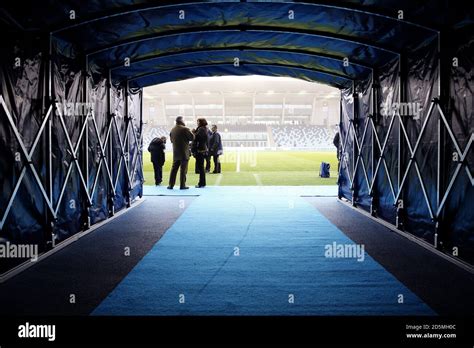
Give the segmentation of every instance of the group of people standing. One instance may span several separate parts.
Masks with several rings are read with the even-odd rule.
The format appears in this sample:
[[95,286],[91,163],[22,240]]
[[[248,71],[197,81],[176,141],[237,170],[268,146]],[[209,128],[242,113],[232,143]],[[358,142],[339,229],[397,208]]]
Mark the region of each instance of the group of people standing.
[[[213,125],[209,131],[207,120],[203,118],[197,119],[197,128],[192,130],[186,127],[182,116],[176,117],[176,124],[170,132],[170,138],[173,148],[173,160],[170,175],[168,189],[173,189],[175,184],[178,171],[180,171],[180,189],[189,189],[186,185],[186,180],[189,160],[192,155],[196,160],[196,166],[195,171],[199,176],[199,181],[195,188],[201,188],[206,186],[206,172],[209,173],[211,165],[211,156],[214,163],[214,169],[212,173],[221,173],[221,168],[219,158],[223,153],[222,139],[217,130],[217,126]],[[165,160],[166,137],[162,137],[153,139],[148,149],[151,154],[151,160],[153,164],[155,176],[155,185],[161,185],[163,176],[162,171]]]

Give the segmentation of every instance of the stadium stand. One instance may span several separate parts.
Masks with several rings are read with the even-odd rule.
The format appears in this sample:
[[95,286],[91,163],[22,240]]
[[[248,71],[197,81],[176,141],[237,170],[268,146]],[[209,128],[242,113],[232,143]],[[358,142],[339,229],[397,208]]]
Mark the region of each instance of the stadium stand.
[[[220,124],[218,127],[223,139],[224,147],[270,147],[270,139],[273,139],[275,147],[290,148],[321,149],[333,149],[332,141],[334,137],[335,133],[334,129],[321,126],[307,125],[298,125],[268,126],[261,124]],[[144,143],[147,147],[153,138],[164,136],[169,137],[171,126],[155,126],[153,127],[145,127],[144,138]],[[166,148],[170,149],[170,144],[168,143]]]
[[157,126],[149,127],[145,126],[144,128],[143,141],[144,145],[148,146],[148,145],[155,137],[159,137],[166,136],[168,139],[171,127],[165,126]]
[[285,125],[286,126],[272,126],[273,139],[278,147],[307,148],[316,148],[320,149],[333,148],[332,140],[333,140],[335,133],[334,129],[318,126]]

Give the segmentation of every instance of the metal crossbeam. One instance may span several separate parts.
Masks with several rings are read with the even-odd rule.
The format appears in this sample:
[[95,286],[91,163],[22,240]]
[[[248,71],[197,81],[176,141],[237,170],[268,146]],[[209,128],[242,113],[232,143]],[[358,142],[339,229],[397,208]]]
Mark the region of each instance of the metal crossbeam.
[[121,151],[120,156],[119,164],[117,170],[117,174],[114,187],[116,188],[118,184],[118,179],[119,179],[122,162],[124,163],[126,175],[127,176],[128,186],[129,190],[131,188],[129,170],[127,162],[123,160],[126,155],[128,158],[128,154],[129,153],[125,152],[125,145],[124,145],[128,138],[128,131],[129,123],[127,123],[125,131],[125,136],[123,140],[122,138],[116,118],[115,114],[113,118],[112,117],[112,122],[114,123],[117,134],[118,140],[119,140],[120,150]]
[[[351,187],[352,188],[353,186],[352,175],[350,174],[349,167],[346,150],[347,144],[350,134],[350,129],[352,126],[352,122],[350,119],[349,126],[345,139],[343,139],[342,132],[342,131],[339,132],[342,145],[342,160],[344,161],[347,174]],[[339,175],[341,175],[341,173],[342,169],[343,165],[339,166]]]
[[[86,129],[88,125],[88,117],[85,117],[85,120],[83,122],[80,133],[75,146],[73,144],[65,123],[63,115],[60,108],[57,102],[56,107],[58,114],[59,120],[67,141],[68,149],[71,154],[72,158],[68,171],[67,179],[69,178],[70,172],[72,168],[72,163],[74,163],[76,167],[83,188],[87,199],[89,204],[92,205],[92,200],[85,180],[82,172],[77,154],[80,145]],[[58,200],[56,210],[57,211],[61,202],[67,182],[65,179],[61,193],[60,197]]]
[[132,189],[136,186],[133,186],[134,181],[136,172],[136,168],[139,161],[139,159],[142,153],[143,139],[143,138],[140,133],[140,137],[138,141],[138,139],[135,128],[132,123],[132,128],[131,126],[133,136],[135,143],[137,146],[137,153],[134,159],[134,163],[132,163],[132,174],[131,172],[132,178],[131,187]]
[[26,172],[26,166],[23,166],[22,170],[21,170],[19,178],[10,197],[8,201],[8,203],[2,218],[0,221],[0,229],[2,229],[7,218],[12,205],[24,176]]
[[0,221],[0,229],[2,228],[8,216],[10,210],[19,188],[24,178],[26,172],[26,168],[30,169],[37,184],[48,207],[54,218],[56,218],[56,214],[53,208],[52,203],[49,198],[33,163],[32,157],[38,145],[40,139],[47,123],[52,113],[53,109],[51,105],[43,119],[40,127],[38,130],[29,152],[27,149],[17,128],[10,112],[9,111],[2,95],[0,95],[0,102],[17,141],[20,146],[21,153],[26,160],[27,164],[23,166],[19,178],[11,195],[8,201],[7,207]]
[[[376,179],[382,165],[384,166],[387,178],[395,205],[397,203],[404,188],[408,181],[408,175],[411,168],[413,166],[423,194],[424,200],[428,209],[430,216],[434,221],[438,220],[463,166],[470,182],[474,187],[474,178],[466,162],[467,156],[474,142],[474,134],[472,134],[463,152],[437,99],[433,99],[422,125],[414,146],[411,143],[407,132],[406,127],[402,121],[402,116],[397,112],[393,113],[386,133],[383,140],[383,145],[377,131],[373,118],[369,117],[365,120],[363,133],[360,141],[353,120],[349,120],[349,125],[345,139],[342,142],[343,160],[346,165],[346,169],[352,189],[359,168],[359,164],[361,165],[365,180],[369,188],[369,194],[373,194]],[[450,179],[448,186],[436,208],[433,208],[429,198],[427,190],[416,156],[420,149],[422,139],[427,129],[427,126],[434,112],[435,108],[438,110],[440,119],[445,127],[454,146],[459,159],[456,165],[454,173]],[[401,181],[397,191],[396,192],[390,175],[389,168],[385,158],[385,154],[387,150],[387,145],[393,129],[395,118],[399,121],[402,138],[400,139],[405,139],[410,156],[409,161],[403,173]],[[363,157],[364,145],[369,123],[370,123],[379,152],[377,163],[370,182]],[[346,151],[348,140],[351,135],[358,153],[356,157],[352,175],[349,173]],[[339,174],[342,174],[342,165],[339,169]],[[372,155],[376,148],[372,148]],[[342,131],[340,135],[342,139]]]
[[434,100],[430,105],[429,109],[424,121],[414,148],[413,149],[405,127],[399,113],[396,114],[399,120],[403,135],[405,139],[410,153],[410,157],[409,162],[405,171],[396,196],[394,200],[394,204],[396,204],[398,200],[406,182],[407,177],[413,163],[417,174],[417,176],[421,186],[423,195],[431,218],[435,219],[434,212],[428,197],[424,181],[421,175],[421,172],[415,157],[418,151],[421,140],[425,132],[428,122],[430,119],[433,112],[434,104]]
[[369,182],[368,175],[363,158],[362,157],[362,150],[365,139],[367,132],[369,121],[366,117],[365,122],[364,129],[361,141],[359,142],[357,135],[357,131],[356,131],[354,126],[353,125],[354,137],[355,145],[356,145],[358,152],[358,154],[354,168],[353,176],[352,181],[355,181],[355,178],[357,171],[359,163],[361,163],[364,175],[368,189],[370,190],[371,185]]
[[377,175],[379,171],[380,165],[383,162],[386,174],[389,184],[393,198],[395,199],[395,193],[393,185],[385,158],[384,154],[385,154],[387,144],[390,137],[391,131],[392,131],[395,118],[395,112],[391,118],[388,130],[385,137],[383,146],[381,146],[380,140],[378,135],[376,129],[373,119],[371,119],[372,129],[373,127],[374,132],[373,132],[380,154],[378,158],[375,170],[373,174],[372,183],[370,187],[370,191],[372,194],[374,185],[376,181]]
[[467,167],[466,165],[465,169],[467,174],[472,186],[474,186],[474,179],[470,171]]
[[104,144],[106,144],[110,133],[110,129],[112,125],[112,123],[109,124],[107,134],[106,132],[106,137],[104,142],[102,142],[94,114],[91,115],[92,122],[94,126],[94,130],[99,143],[100,151],[100,158],[99,162],[98,167],[94,181],[91,192],[91,197],[93,197],[96,189],[101,168],[103,163],[106,169],[106,173],[110,183],[113,194],[115,197],[115,189],[110,169],[107,163],[107,156]]
[[459,158],[454,174],[452,176],[441,202],[438,207],[436,214],[437,218],[440,215],[448,197],[454,185],[456,179],[463,165],[465,165],[465,170],[472,186],[474,186],[474,181],[471,173],[465,161],[468,154],[474,141],[474,134],[472,134],[463,152],[461,152],[460,148],[448,123],[442,110],[438,104],[438,111],[440,112],[440,116],[443,121],[454,144]]

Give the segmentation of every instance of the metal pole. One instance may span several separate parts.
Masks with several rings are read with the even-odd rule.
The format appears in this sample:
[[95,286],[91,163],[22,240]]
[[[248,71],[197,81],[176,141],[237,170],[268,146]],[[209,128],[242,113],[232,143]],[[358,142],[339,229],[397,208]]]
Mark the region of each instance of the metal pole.
[[[371,148],[372,146],[371,159],[372,181],[371,190],[369,187],[369,193],[371,196],[371,200],[370,213],[374,216],[376,215],[377,205],[377,200],[374,188],[375,172],[374,174],[375,166],[375,148],[376,144],[375,139],[375,133],[376,131],[375,126],[377,118],[376,117],[378,112],[377,107],[377,92],[375,82],[374,70],[372,70],[372,86],[371,90],[372,96],[372,116],[371,114],[372,119],[371,126],[372,124],[371,141]],[[388,172],[387,175],[391,175]],[[389,136],[389,134],[386,135]],[[378,155],[381,156],[381,154]]]
[[[53,206],[53,171],[52,160],[53,162],[52,137],[53,125],[56,107],[55,99],[53,95],[53,70],[52,55],[53,51],[52,42],[52,35],[50,32],[49,37],[49,44],[48,67],[48,90],[49,102],[52,108],[52,113],[48,121],[48,140],[47,138],[48,146],[48,168],[47,166],[48,178],[49,200]],[[55,220],[53,217],[49,223],[51,239],[51,244],[54,248],[55,241],[54,226]]]
[[111,187],[109,191],[109,197],[108,201],[109,207],[109,215],[112,216],[115,214],[114,207],[114,190],[113,181],[114,183],[113,176],[114,172],[113,161],[113,129],[112,124],[113,120],[113,116],[111,112],[111,86],[112,88],[111,73],[109,69],[108,73],[106,86],[107,90],[106,96],[107,94],[107,113],[109,122],[108,126],[110,130],[109,137],[108,142],[109,140],[109,166],[111,173],[112,180]]
[[[124,97],[125,99],[125,123],[126,121],[125,128],[126,132],[124,141],[125,141],[124,147],[127,151],[125,161],[128,165],[126,166],[125,170],[130,170],[130,142],[129,135],[130,129],[129,129],[131,122],[129,112],[128,102],[129,90],[129,82],[126,80]],[[129,173],[129,175],[127,175],[128,181],[126,198],[127,202],[127,207],[131,207],[131,197],[132,183],[129,178],[133,176],[133,173]]]
[[[91,110],[89,110],[88,103],[88,73],[89,69],[88,62],[88,57],[86,54],[85,59],[85,67],[83,79],[83,97],[82,97],[85,107],[81,108],[83,111],[86,110],[85,120],[84,120],[87,124],[84,136],[85,136],[85,143],[83,147],[84,153],[84,158],[85,174],[86,190],[90,195],[89,174],[89,119],[89,112],[94,112]],[[90,203],[87,201],[85,209],[85,229],[89,229],[91,225],[90,212]],[[90,198],[93,199],[93,197]]]
[[[403,148],[402,147],[402,126],[401,122],[403,122],[401,117],[398,117],[398,135],[397,144],[398,142],[397,160],[398,164],[397,169],[397,197],[401,197],[402,203],[404,198],[401,194],[401,169],[403,160],[402,155]],[[398,99],[399,105],[404,99],[403,95],[405,91],[404,85],[405,81],[404,76],[403,56],[399,53],[398,62],[399,88]],[[394,201],[394,205],[396,206],[396,220],[395,224],[397,228],[401,229],[403,225],[402,218],[402,214],[404,205],[399,203],[400,199]]]
[[[139,162],[140,168],[142,175],[141,187],[139,197],[142,198],[143,196],[143,185],[144,181],[143,172],[143,154],[142,150],[143,144],[143,89],[140,93],[140,124],[139,145],[139,157],[140,155]],[[166,113],[164,114],[166,122],[165,124],[167,124]]]
[[[47,114],[48,104],[47,100],[48,78],[49,73],[48,68],[49,56],[47,57],[48,61],[42,60],[41,64],[42,76],[42,91],[41,89],[42,96],[41,109],[43,123]],[[42,162],[44,161],[46,169],[46,177],[48,181],[49,174],[48,169],[49,156],[48,152],[49,146],[48,139],[48,135],[46,132],[46,136],[41,138],[41,144]],[[43,233],[46,241],[49,237],[48,233],[50,224],[49,219],[49,212],[46,208],[43,213],[43,222],[44,226]],[[26,165],[22,169],[22,173],[26,173]],[[45,46],[42,48],[49,52],[49,47]],[[47,189],[49,192],[49,185],[47,181],[46,191]],[[51,196],[48,194],[49,198],[51,202]],[[49,41],[49,36],[47,38]],[[23,180],[23,174],[22,177]]]
[[357,135],[356,126],[356,101],[357,97],[355,89],[355,83],[353,80],[352,87],[352,98],[353,104],[352,102],[353,119],[348,121],[350,121],[349,126],[349,131],[352,122],[353,135],[354,139],[353,138],[352,151],[352,173],[354,180],[353,178],[352,185],[352,205],[354,206],[356,205],[355,178],[355,168],[356,146],[356,139]]
[[[444,129],[442,126],[442,121],[440,113],[438,111],[437,126],[437,165],[436,188],[436,211],[438,212],[440,205],[442,184],[443,180],[444,163],[444,155],[443,157],[445,146],[444,137],[442,133]],[[443,105],[448,105],[445,102],[445,96],[442,90],[442,77],[443,71],[442,67],[441,46],[441,33],[438,32],[437,38],[438,74],[437,89],[438,87],[438,108],[442,109]],[[438,248],[439,243],[440,225],[441,223],[439,214],[437,213],[434,220],[435,220],[434,248]]]

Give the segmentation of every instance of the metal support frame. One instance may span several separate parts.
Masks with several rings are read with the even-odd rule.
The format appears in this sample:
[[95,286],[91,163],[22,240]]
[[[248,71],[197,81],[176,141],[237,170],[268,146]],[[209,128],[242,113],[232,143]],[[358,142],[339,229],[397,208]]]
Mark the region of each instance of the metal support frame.
[[[49,197],[51,202],[53,202],[53,156],[52,141],[54,122],[54,117],[51,117],[48,122],[48,177]],[[48,70],[47,75],[48,83],[48,93],[49,99],[48,101],[53,108],[55,107],[54,100],[53,69],[53,62],[52,58],[53,50],[53,37],[51,32],[48,37]],[[54,247],[56,238],[54,231],[55,222],[58,218],[54,215],[48,220],[48,224],[49,222],[48,230],[51,237],[51,246]]]
[[[85,195],[88,204],[92,205],[92,196],[89,192],[89,186],[83,174],[83,168],[79,160],[80,149],[88,127],[88,122],[89,114],[82,122],[78,139],[74,146],[65,123],[61,108],[57,104],[49,106],[48,110],[34,139],[34,141],[29,151],[26,149],[21,136],[5,103],[3,96],[0,95],[0,103],[7,117],[16,139],[20,145],[20,149],[26,163],[21,169],[19,178],[11,195],[6,209],[0,221],[0,229],[4,224],[25,174],[27,169],[30,169],[46,203],[54,219],[56,219],[73,167],[75,167],[79,175],[81,186]],[[71,156],[70,164],[63,183],[60,190],[59,197],[55,205],[50,199],[34,165],[32,160],[32,156],[38,146],[40,138],[53,117],[54,111],[56,112],[67,143],[68,150]],[[104,148],[100,139],[95,118],[91,118],[93,123],[98,137],[101,148],[101,153],[105,152]],[[94,192],[97,182],[97,175],[93,186],[92,193]],[[106,163],[105,165],[110,179],[110,172]],[[51,148],[51,143],[49,143],[47,148]],[[48,139],[52,139],[49,134]],[[50,172],[48,176],[52,176]]]
[[[129,123],[126,121],[125,135],[122,137],[117,119],[117,115],[113,113],[112,122],[115,128],[120,148],[120,158],[118,162],[118,166],[115,179],[114,187],[116,191],[119,181],[120,177],[120,172],[122,168],[122,164],[124,165],[127,182],[127,190],[131,190],[131,182],[129,166],[128,161],[128,153],[126,150],[126,146],[128,138],[129,128]],[[124,114],[125,119],[129,116]]]
[[[87,191],[90,195],[89,168],[89,122],[90,118],[89,117],[92,111],[87,108],[88,114],[84,115],[85,119],[83,122],[87,123],[84,137],[85,137],[83,148],[84,153],[83,158],[86,186]],[[88,58],[86,55],[85,60],[85,68],[82,74],[83,82],[83,91],[82,100],[87,106],[88,98]],[[91,225],[90,212],[90,208],[93,204],[93,196],[90,194],[91,200],[90,205],[85,203],[84,210],[84,229],[88,229]]]
[[[398,147],[397,152],[397,195],[395,196],[401,197],[401,201],[394,197],[394,204],[396,208],[396,219],[395,224],[397,229],[404,229],[404,194],[402,188],[401,182],[402,172],[402,168],[404,165],[404,155],[405,147],[402,141],[402,128],[404,125],[404,121],[402,118],[398,118],[398,139],[397,143]],[[401,103],[406,100],[406,54],[400,54],[398,58],[398,80],[399,78],[398,102]]]
[[7,107],[2,95],[0,95],[0,104],[3,109],[9,124],[20,147],[21,154],[25,162],[20,172],[20,175],[13,191],[8,201],[8,203],[4,213],[0,221],[0,229],[2,229],[7,218],[10,210],[19,188],[22,182],[27,169],[31,169],[30,170],[49,210],[55,219],[57,217],[56,212],[43,184],[36,168],[33,162],[32,157],[39,143],[39,141],[53,113],[53,106],[50,105],[46,114],[42,121],[40,127],[35,136],[34,141],[29,151],[27,149],[17,128],[10,112]]
[[[425,203],[428,209],[431,218],[435,223],[440,216],[456,179],[458,176],[463,166],[471,184],[474,186],[474,179],[472,174],[466,164],[466,158],[474,141],[474,134],[472,134],[464,150],[461,149],[437,98],[435,98],[431,103],[414,147],[411,142],[401,116],[399,113],[393,113],[391,117],[388,129],[382,144],[376,130],[376,126],[372,117],[367,117],[364,124],[361,140],[357,139],[360,133],[354,125],[354,121],[349,120],[349,126],[347,131],[346,138],[342,142],[342,149],[345,153],[348,139],[352,134],[353,140],[353,155],[352,160],[354,163],[352,173],[349,178],[351,183],[352,188],[356,189],[354,182],[356,178],[356,174],[360,163],[369,193],[373,193],[375,181],[379,173],[381,164],[383,164],[392,194],[394,205],[398,202],[408,181],[408,175],[412,166],[415,170],[421,187]],[[427,129],[427,125],[434,113],[435,108],[439,114],[439,120],[446,130],[455,147],[456,154],[459,159],[456,165],[455,171],[450,180],[447,188],[444,193],[440,192],[440,200],[433,208],[428,196],[425,183],[418,163],[416,159],[416,155],[419,151],[422,138]],[[410,157],[407,165],[402,175],[400,184],[396,191],[390,175],[389,169],[384,156],[389,138],[393,129],[395,119],[398,119],[401,131],[401,135],[406,142]],[[362,156],[364,143],[368,129],[370,123],[376,146],[380,154],[375,155],[374,147],[369,155],[375,157],[377,162],[373,175],[372,180],[369,180],[369,176]]]
[[129,172],[130,164],[130,143],[129,134],[130,130],[129,130],[131,122],[131,118],[129,114],[128,104],[129,92],[129,84],[127,80],[125,87],[124,95],[125,103],[125,114],[126,136],[124,140],[124,146],[125,154],[124,161],[125,161],[128,174],[127,178],[129,182],[125,195],[127,207],[130,207],[131,203],[131,194],[132,184],[130,175],[133,174]]
[[[392,130],[396,114],[392,114],[387,133],[382,145],[382,143],[378,135],[374,119],[371,115],[365,119],[361,140],[359,141],[358,137],[360,133],[356,128],[353,120],[349,120],[349,125],[345,139],[343,139],[341,134],[342,144],[342,152],[346,154],[347,143],[352,134],[353,141],[352,170],[352,176],[348,170],[347,172],[350,182],[352,191],[355,191],[355,178],[360,165],[363,172],[365,181],[370,195],[372,195],[374,191],[374,187],[379,171],[381,164],[384,166],[391,191],[395,200],[395,191],[392,180],[390,176],[387,163],[384,155],[385,153],[390,134]],[[372,140],[373,144],[369,155],[373,164],[371,181],[369,178],[369,174],[362,155],[365,140],[368,133],[369,125],[373,138]],[[343,156],[346,169],[349,167],[347,156]],[[355,195],[353,195],[352,202],[355,205],[354,199]],[[378,155],[375,154],[375,149],[378,149]],[[341,171],[343,166],[339,166]]]
[[[131,163],[131,175],[130,190],[133,190],[135,188],[134,184],[137,171],[137,166],[140,164],[143,168],[143,162],[142,164],[143,156],[143,123],[140,119],[140,131],[138,135],[132,121],[134,119],[130,118],[130,121],[133,139],[136,146],[136,153]],[[142,102],[140,108],[140,115],[142,115]],[[129,140],[129,147],[130,145],[130,138]]]
[[[82,214],[82,225],[85,231],[91,227],[90,213],[89,209],[94,203],[93,199],[97,189],[101,172],[106,174],[108,187],[110,216],[114,214],[113,198],[116,194],[116,188],[119,183],[120,167],[113,173],[113,157],[112,147],[113,127],[117,132],[117,137],[121,150],[119,162],[124,162],[125,170],[125,179],[129,190],[124,195],[127,201],[126,207],[130,207],[132,203],[131,191],[138,167],[142,162],[142,123],[138,135],[129,114],[128,107],[128,88],[124,95],[125,99],[126,127],[125,134],[121,134],[116,118],[109,116],[105,137],[101,137],[96,118],[95,111],[87,108],[87,114],[78,119],[79,125],[77,139],[74,144],[68,130],[63,110],[58,101],[54,98],[52,47],[50,34],[47,58],[43,63],[41,85],[43,92],[41,103],[42,117],[30,148],[27,148],[13,117],[2,95],[0,93],[0,109],[5,116],[8,126],[11,130],[18,145],[21,163],[18,176],[5,208],[0,217],[0,231],[4,228],[21,185],[29,172],[40,193],[46,207],[44,214],[46,250],[56,247],[55,223],[58,219],[60,207],[63,201],[72,172],[74,167],[78,174],[83,204],[81,208]],[[68,168],[59,187],[55,193],[53,165],[53,140],[54,132],[62,132],[64,136],[66,149],[69,155],[67,162]],[[90,140],[93,136],[97,137],[99,157],[94,178],[90,178],[90,171],[91,159],[89,155],[89,148]],[[87,103],[89,98],[88,82],[88,60],[86,56],[85,63],[85,68],[82,73],[83,83],[80,98],[81,102]],[[44,164],[44,177],[39,176],[43,173],[33,162],[33,156],[38,149],[42,151]],[[107,102],[108,115],[111,115],[111,84],[107,83]],[[73,239],[82,232],[78,231],[67,240]],[[128,156],[135,147],[133,160]],[[53,122],[58,122],[58,128],[54,129]],[[140,105],[140,114],[143,106]]]
[[[140,166],[140,168],[143,168],[143,133],[144,135],[143,128],[144,123],[143,120],[143,100],[140,104],[140,117],[139,130],[140,138],[139,136],[140,141],[139,148],[139,156],[138,163]],[[143,189],[141,189],[139,195],[141,199],[143,195]],[[166,122],[167,122],[166,113],[166,111],[163,116],[164,116]],[[142,184],[144,183],[144,179],[142,176]],[[143,93],[141,90],[141,94],[143,98]],[[163,108],[164,106],[164,100],[163,102]],[[134,171],[134,176],[136,172]]]
[[[343,136],[342,129],[342,122],[343,120],[341,118],[340,123],[340,129],[339,129],[341,149],[341,161],[344,161],[343,165],[339,165],[339,177],[344,167],[346,169],[346,173],[349,180],[351,192],[353,189],[353,175],[351,175],[349,169],[350,165],[348,159],[347,151],[348,151],[347,147],[348,147],[347,143],[350,138],[350,132],[352,128],[352,120],[348,119],[349,125],[345,139]],[[352,86],[352,92],[353,90],[354,86],[353,88]],[[341,115],[342,117],[342,113],[341,111]]]
[[[349,120],[345,138],[341,138],[342,151],[346,154],[349,137],[353,142],[352,165],[352,176],[348,169],[349,165],[348,160],[345,155],[340,161],[344,161],[352,192],[351,202],[354,207],[356,203],[358,189],[355,184],[358,169],[362,170],[370,194],[373,198],[375,187],[375,183],[383,164],[392,195],[393,203],[397,208],[397,216],[395,226],[399,229],[403,228],[402,215],[403,208],[398,207],[399,200],[403,198],[404,189],[408,186],[409,180],[408,175],[411,169],[415,169],[416,179],[420,185],[423,196],[423,201],[427,208],[429,215],[435,226],[435,232],[433,246],[438,249],[444,240],[437,235],[441,231],[440,222],[449,196],[453,189],[456,180],[463,168],[470,182],[474,187],[474,177],[467,164],[467,156],[474,144],[474,134],[471,135],[464,149],[460,147],[444,110],[440,98],[433,98],[425,115],[414,146],[408,135],[406,119],[397,112],[393,112],[384,139],[380,138],[377,132],[375,115],[377,114],[376,95],[377,91],[374,87],[371,92],[373,104],[372,108],[373,113],[365,119],[363,130],[359,130],[355,125],[356,113],[355,97],[353,102],[354,114],[354,120]],[[422,139],[427,130],[427,126],[431,119],[436,116],[438,130],[437,145],[436,200],[434,205],[430,200],[422,173],[416,157],[420,151]],[[396,119],[399,127],[398,137],[397,186],[393,184],[389,168],[385,156],[389,139],[394,129]],[[442,180],[447,173],[443,152],[446,144],[445,138],[450,139],[454,146],[454,153],[458,159],[454,172],[448,179],[447,187],[443,190]],[[373,138],[371,150],[368,154],[371,158],[373,164],[376,163],[372,173],[372,180],[370,180],[362,156],[364,152],[364,144],[368,130],[370,123]],[[406,89],[404,75],[404,64],[400,58],[399,65],[400,69],[399,76],[399,102],[406,100]],[[403,151],[407,151],[408,162],[403,166]],[[371,207],[372,216],[374,210],[376,206]],[[341,174],[343,165],[339,167]],[[445,131],[447,136],[442,136]],[[344,133],[340,132],[341,137]]]
[[[375,78],[374,71],[372,71],[371,80],[371,90],[370,88],[371,96],[371,113],[369,116],[369,121],[371,125],[371,155],[370,160],[371,166],[372,180],[369,191],[369,195],[371,196],[370,213],[374,216],[376,215],[378,203],[377,202],[377,194],[375,193],[374,186],[375,181],[374,177],[375,163],[375,145],[376,147],[375,138],[377,135],[377,131],[376,127],[378,112],[377,98],[378,98]],[[380,151],[380,145],[379,148]]]
[[357,100],[358,96],[357,97],[355,81],[353,81],[352,86],[352,96],[353,104],[352,102],[353,114],[353,119],[348,121],[352,127],[353,132],[352,153],[352,161],[351,159],[352,167],[352,172],[353,174],[351,182],[352,182],[351,189],[352,194],[351,201],[353,206],[356,206],[356,202],[357,198],[356,193],[356,186],[354,181],[357,169],[355,162],[355,159],[358,155],[356,151],[356,146],[358,146],[357,141],[358,125],[356,128],[356,122],[358,122],[358,109],[356,105]]
[[[113,170],[113,142],[111,132],[112,134],[112,127],[114,115],[111,110],[111,87],[112,89],[111,73],[109,69],[106,81],[106,93],[107,99],[106,101],[108,122],[109,126],[107,132],[106,143],[108,142],[108,155],[109,166],[110,170]],[[113,181],[113,176],[114,175],[110,174],[110,189],[108,193],[109,216],[113,216],[115,213],[115,200],[116,194],[115,189],[115,185]],[[107,158],[104,159],[107,161]]]
[[[130,115],[128,103],[129,93],[128,80],[123,92],[125,111],[124,109],[125,129],[122,135],[117,119],[117,115],[111,110],[111,99],[112,87],[110,70],[107,84],[107,107],[109,118],[109,124],[104,144],[100,139],[99,131],[94,116],[93,119],[95,131],[98,138],[101,149],[102,158],[99,165],[104,164],[111,187],[110,200],[110,215],[115,214],[114,204],[114,200],[119,182],[121,170],[123,164],[125,171],[125,177],[127,184],[125,195],[128,208],[131,204],[131,191],[135,188],[134,182],[138,164],[142,163],[143,132],[140,128],[140,135],[137,134]],[[116,171],[114,171],[113,163],[113,141],[114,133],[113,129],[115,129],[116,139],[118,141],[120,152]],[[133,159],[131,159],[131,151],[132,141],[136,149],[136,153]],[[108,143],[109,149],[109,165],[107,165],[106,144]],[[94,191],[97,184],[97,177],[93,187]]]

